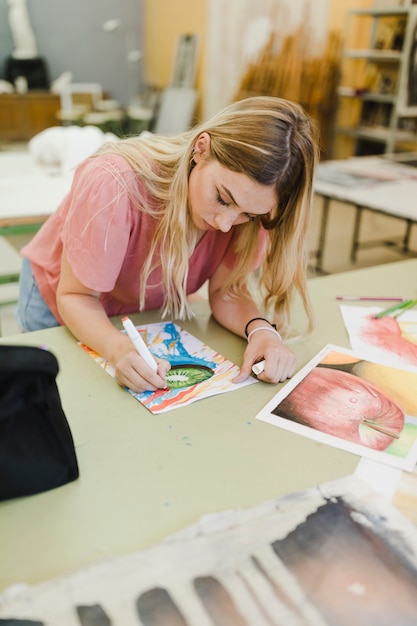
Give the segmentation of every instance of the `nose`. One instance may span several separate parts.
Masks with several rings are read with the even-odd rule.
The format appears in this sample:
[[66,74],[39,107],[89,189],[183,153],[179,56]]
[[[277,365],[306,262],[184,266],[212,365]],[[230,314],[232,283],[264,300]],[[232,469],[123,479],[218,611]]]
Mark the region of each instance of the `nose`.
[[217,228],[223,232],[229,232],[232,227],[235,223],[237,219],[237,215],[233,210],[229,210],[229,211],[216,214],[215,223],[216,228]]

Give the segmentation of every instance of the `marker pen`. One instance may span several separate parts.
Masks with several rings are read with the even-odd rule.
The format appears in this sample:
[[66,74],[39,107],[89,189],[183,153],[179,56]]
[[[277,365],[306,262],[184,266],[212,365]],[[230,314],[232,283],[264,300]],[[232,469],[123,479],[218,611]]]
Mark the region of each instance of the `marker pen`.
[[263,359],[262,361],[255,363],[252,367],[252,371],[255,375],[259,375],[260,374],[264,371],[264,366],[265,362]]
[[131,320],[127,317],[123,317],[122,322],[128,336],[131,340],[136,350],[139,354],[152,369],[156,372],[157,370],[157,364],[154,358]]

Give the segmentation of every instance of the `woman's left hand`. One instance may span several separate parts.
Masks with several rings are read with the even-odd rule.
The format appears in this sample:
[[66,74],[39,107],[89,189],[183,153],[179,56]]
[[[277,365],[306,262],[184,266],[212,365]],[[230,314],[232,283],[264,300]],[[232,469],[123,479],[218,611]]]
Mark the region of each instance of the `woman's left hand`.
[[240,372],[233,380],[234,383],[240,383],[247,379],[252,373],[252,366],[259,361],[264,361],[264,370],[256,377],[260,380],[270,383],[274,383],[283,382],[292,376],[295,370],[297,360],[295,354],[285,346],[279,336],[271,332],[260,330],[251,337],[244,354],[243,361]]

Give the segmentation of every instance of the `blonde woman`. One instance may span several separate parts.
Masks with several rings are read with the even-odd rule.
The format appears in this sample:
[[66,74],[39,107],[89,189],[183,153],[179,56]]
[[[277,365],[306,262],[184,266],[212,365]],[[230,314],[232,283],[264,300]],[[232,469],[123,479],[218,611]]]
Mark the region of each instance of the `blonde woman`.
[[[17,317],[23,331],[65,324],[75,336],[114,364],[118,381],[137,392],[165,387],[165,376],[170,366],[167,361],[159,360],[156,374],[134,349],[130,340],[111,325],[108,317],[159,308],[162,316],[181,320],[192,315],[188,297],[208,280],[210,309],[216,320],[233,333],[248,339],[237,383],[249,377],[254,363],[264,359],[264,369],[258,378],[275,384],[293,375],[296,358],[282,340],[290,331],[289,307],[295,291],[299,292],[311,324],[312,318],[306,285],[306,236],[310,218],[314,169],[317,161],[315,125],[297,104],[271,97],[253,97],[232,104],[206,122],[174,138],[153,135],[128,138],[105,146],[77,167],[71,191],[22,253],[24,257]],[[248,280],[257,269],[262,305],[251,295]]]

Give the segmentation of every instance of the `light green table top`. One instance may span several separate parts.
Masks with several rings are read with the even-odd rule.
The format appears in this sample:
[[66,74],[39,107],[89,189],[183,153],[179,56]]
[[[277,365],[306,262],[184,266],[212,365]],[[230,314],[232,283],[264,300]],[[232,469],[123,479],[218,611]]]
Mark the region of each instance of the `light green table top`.
[[[58,384],[64,409],[74,438],[81,476],[77,481],[46,493],[0,503],[0,589],[17,582],[35,583],[64,574],[101,559],[140,550],[197,521],[203,515],[233,508],[251,507],[270,499],[351,474],[356,468],[358,457],[254,419],[256,415],[277,392],[282,385],[256,384],[159,415],[153,415],[123,389],[81,349],[65,327],[0,339],[1,343],[33,345],[46,344],[57,357],[60,365]],[[349,348],[349,341],[335,295],[399,296],[417,298],[417,259],[408,261],[312,279],[309,286],[317,321],[313,335],[293,346],[300,368],[328,342]],[[181,326],[235,363],[240,363],[246,341],[227,332],[212,319],[207,302],[198,302],[193,306],[197,317]],[[298,329],[304,329],[305,319],[300,303],[294,302],[294,319]],[[137,324],[158,321],[156,312],[131,317]]]

